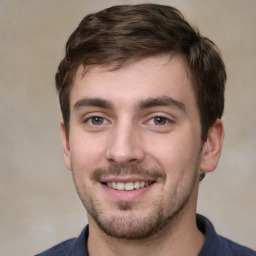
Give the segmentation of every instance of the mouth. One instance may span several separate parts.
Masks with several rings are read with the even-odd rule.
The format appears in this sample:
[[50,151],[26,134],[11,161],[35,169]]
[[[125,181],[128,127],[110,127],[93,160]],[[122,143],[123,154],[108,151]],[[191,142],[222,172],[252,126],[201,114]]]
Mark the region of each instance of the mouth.
[[127,177],[110,177],[100,181],[100,183],[105,192],[105,195],[113,200],[117,202],[122,201],[122,202],[129,201],[137,200],[141,198],[146,194],[147,194],[147,191],[152,190],[155,185],[158,181],[150,179],[139,177],[131,177],[125,176]]
[[110,181],[106,182],[103,182],[102,184],[110,188],[120,191],[129,191],[138,190],[149,186],[153,184],[156,181],[143,181],[125,182]]

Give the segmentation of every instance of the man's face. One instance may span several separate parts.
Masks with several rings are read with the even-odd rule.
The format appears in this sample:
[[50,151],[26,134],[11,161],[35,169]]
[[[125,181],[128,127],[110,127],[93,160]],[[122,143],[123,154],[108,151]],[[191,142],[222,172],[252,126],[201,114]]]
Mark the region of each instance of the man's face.
[[103,67],[93,67],[84,76],[82,67],[78,69],[70,97],[70,132],[68,142],[65,137],[64,124],[62,128],[65,162],[67,166],[72,172],[76,188],[81,199],[88,212],[89,224],[96,224],[108,235],[121,238],[134,239],[145,238],[155,233],[166,223],[182,212],[190,212],[191,208],[195,207],[202,146],[199,113],[191,83],[187,75],[185,63],[181,57],[172,57],[161,55],[143,59],[128,65],[116,71],[109,71]]

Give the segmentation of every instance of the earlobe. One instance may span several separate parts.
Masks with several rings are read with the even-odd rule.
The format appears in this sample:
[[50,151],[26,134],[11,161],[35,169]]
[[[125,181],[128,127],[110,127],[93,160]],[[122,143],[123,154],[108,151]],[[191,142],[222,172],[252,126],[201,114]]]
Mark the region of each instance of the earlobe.
[[209,172],[213,171],[216,167],[218,163],[221,153],[224,136],[224,131],[223,122],[219,119],[216,120],[216,121],[209,130],[207,137],[207,141],[205,142],[202,150],[202,154],[200,166],[200,171],[203,172]]
[[61,120],[60,125],[61,134],[62,140],[62,147],[64,159],[66,166],[70,171],[71,169],[71,162],[70,151],[69,142],[66,132],[65,126],[63,120]]

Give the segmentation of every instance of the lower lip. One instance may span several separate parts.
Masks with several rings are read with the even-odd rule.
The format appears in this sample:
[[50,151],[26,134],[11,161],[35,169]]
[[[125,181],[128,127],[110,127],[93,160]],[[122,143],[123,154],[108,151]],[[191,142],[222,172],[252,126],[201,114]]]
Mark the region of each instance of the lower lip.
[[110,196],[112,199],[120,201],[129,201],[134,200],[142,196],[149,190],[153,187],[155,183],[151,183],[153,184],[147,186],[147,187],[136,189],[130,191],[124,190],[118,190],[111,188],[106,185],[102,184],[103,189],[104,189],[108,196]]

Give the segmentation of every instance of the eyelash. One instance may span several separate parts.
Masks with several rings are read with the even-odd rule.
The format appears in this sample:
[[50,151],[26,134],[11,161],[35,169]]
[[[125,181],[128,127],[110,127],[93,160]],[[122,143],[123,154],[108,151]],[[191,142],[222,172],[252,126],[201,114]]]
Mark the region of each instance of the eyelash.
[[[161,126],[167,125],[168,124],[173,122],[168,118],[164,116],[158,115],[159,116],[155,116],[150,119],[149,119],[148,123],[150,123],[151,119],[154,123],[152,123],[152,125]],[[158,119],[163,119],[164,121],[164,123],[162,124],[157,124],[154,122]]]
[[[99,126],[110,122],[105,118],[100,116],[95,116],[97,115],[93,116],[92,116],[88,118],[83,121],[85,123],[87,123],[91,126]],[[102,120],[103,122],[104,123],[95,124],[93,123],[93,119],[95,119],[98,118]]]
[[[171,119],[163,115],[155,115],[150,118],[143,124],[151,126],[152,128],[155,127],[158,129],[163,129],[169,127],[169,125],[174,123],[175,122]],[[88,127],[95,129],[100,129],[111,123],[109,120],[104,117],[103,117],[100,115],[93,115],[95,116],[90,116],[83,121]],[[95,121],[99,123],[97,123],[93,122],[98,118],[100,120],[96,121],[98,120]],[[161,123],[155,123],[157,122],[157,118],[160,122]],[[161,122],[162,120],[162,124]]]

